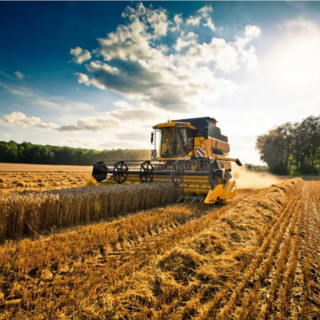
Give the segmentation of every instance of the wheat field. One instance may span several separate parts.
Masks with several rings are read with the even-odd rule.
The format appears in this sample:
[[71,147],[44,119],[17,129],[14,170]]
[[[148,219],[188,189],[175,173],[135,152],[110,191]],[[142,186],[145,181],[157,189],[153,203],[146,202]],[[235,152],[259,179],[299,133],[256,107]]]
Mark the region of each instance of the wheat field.
[[12,192],[29,190],[30,191],[37,191],[51,189],[73,188],[84,186],[88,180],[91,174],[92,166],[82,166],[60,165],[48,165],[26,164],[0,163],[0,194],[7,194]]
[[39,191],[11,192],[0,197],[1,236],[4,241],[0,247],[0,319],[312,319],[320,319],[320,181],[304,181],[300,179],[285,180],[270,187],[239,189],[235,198],[222,205],[207,206],[200,204],[174,204],[177,195],[169,186],[159,185],[112,186],[109,190],[102,188],[82,188]]

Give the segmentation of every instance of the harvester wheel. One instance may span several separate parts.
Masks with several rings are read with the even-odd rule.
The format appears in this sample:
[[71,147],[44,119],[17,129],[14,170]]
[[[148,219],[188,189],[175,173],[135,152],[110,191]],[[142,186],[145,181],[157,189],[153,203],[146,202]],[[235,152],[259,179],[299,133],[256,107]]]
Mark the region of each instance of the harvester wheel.
[[115,181],[119,184],[120,184],[126,181],[128,176],[128,166],[123,162],[125,161],[120,161],[114,164],[114,168],[113,177]]
[[140,182],[143,183],[148,182],[152,182],[153,180],[153,175],[154,167],[151,163],[151,162],[147,160],[141,164],[139,178],[140,176]]

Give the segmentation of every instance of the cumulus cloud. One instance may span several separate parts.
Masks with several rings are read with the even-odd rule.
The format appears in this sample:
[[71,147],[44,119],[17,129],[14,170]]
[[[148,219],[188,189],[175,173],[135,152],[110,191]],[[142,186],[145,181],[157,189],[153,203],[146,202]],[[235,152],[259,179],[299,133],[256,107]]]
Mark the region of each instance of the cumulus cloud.
[[182,24],[183,23],[182,14],[176,14],[173,19],[173,22],[171,27],[171,31],[175,31],[180,30],[180,27]]
[[248,43],[257,37],[258,37],[261,31],[257,26],[245,26],[245,37],[236,37],[235,42],[227,42],[225,39],[213,37],[209,43],[200,44],[194,41],[185,42],[184,45],[188,49],[184,57],[181,57],[184,61],[189,60],[191,64],[208,63],[214,63],[216,69],[229,73],[236,71],[243,67],[252,68],[256,65],[257,60],[256,59],[255,49],[252,45],[248,47]]
[[85,84],[87,86],[93,85],[94,86],[97,88],[102,89],[100,90],[106,89],[106,86],[99,81],[95,79],[89,79],[89,78],[86,74],[80,73],[75,73],[76,77],[77,75],[78,83],[83,84]]
[[205,27],[206,26],[213,31],[217,30],[216,29],[210,16],[210,14],[213,10],[212,7],[208,6],[202,7],[204,8],[199,9],[199,13],[203,14],[202,15],[202,18],[206,20],[204,23]]
[[153,108],[141,107],[136,108],[124,101],[118,101],[115,103],[119,108],[93,117],[83,117],[76,121],[75,123],[63,125],[59,125],[54,123],[47,123],[42,121],[41,118],[32,116],[30,117],[19,111],[15,111],[0,118],[0,122],[12,125],[18,125],[24,127],[31,127],[45,129],[52,129],[58,131],[71,131],[75,132],[86,131],[109,131],[120,126],[120,124],[126,123],[126,126],[134,126],[137,121],[152,119],[155,122],[158,117],[158,110],[154,110]]
[[[143,23],[143,26],[151,32],[148,33],[150,38],[157,38],[163,36],[167,34],[169,23],[166,9],[152,9],[152,5],[150,8],[146,8],[143,3],[139,3],[136,8],[128,6],[122,15],[122,17],[127,18],[131,21],[135,23],[139,20]],[[137,27],[140,28],[139,24],[133,24]]]
[[23,80],[25,76],[24,77],[24,73],[23,75],[20,71],[17,71],[14,73],[17,78],[21,80]]
[[33,116],[29,117],[21,111],[15,111],[11,113],[3,116],[0,119],[1,122],[11,125],[18,125],[24,127],[31,127],[45,129],[51,129],[59,131],[99,131],[116,127],[119,123],[116,116],[113,117],[107,114],[94,117],[80,118],[82,119],[77,120],[75,124],[67,125],[60,125],[53,123],[47,123],[42,121],[41,118]]
[[200,24],[201,23],[213,31],[215,31],[215,27],[212,20],[210,16],[210,14],[213,10],[211,6],[207,6],[207,5],[198,10],[196,15],[190,17],[186,19],[186,24],[188,25],[197,26],[197,28]]
[[79,47],[77,47],[73,49],[70,49],[70,54],[73,55],[73,60],[78,64],[82,64],[83,62],[88,60],[91,59],[91,53],[87,50],[85,50]]
[[75,73],[76,77],[77,75],[78,83],[87,85],[88,87],[90,84],[89,78],[86,74],[80,73]]
[[48,123],[42,122],[40,118],[38,117],[27,117],[24,113],[17,111],[15,111],[10,114],[6,115],[5,115],[1,118],[0,119],[5,123],[17,125],[25,127],[27,126],[31,126],[40,128],[45,129],[57,129],[57,125],[53,123]]
[[187,25],[198,26],[200,25],[201,17],[199,16],[193,16],[189,17],[186,21],[186,23]]
[[[85,65],[87,73],[76,73],[78,83],[90,86],[94,86],[102,90],[107,89],[123,94],[126,98],[137,99],[141,102],[162,109],[180,112],[192,110],[197,106],[212,104],[223,95],[232,93],[238,87],[231,81],[215,74],[218,69],[229,74],[242,68],[250,68],[256,65],[255,48],[248,44],[259,35],[260,29],[255,26],[246,26],[243,32],[244,36],[235,37],[234,41],[229,42],[222,38],[211,37],[210,41],[201,40],[197,30],[201,28],[209,28],[213,33],[215,26],[211,17],[212,10],[211,6],[204,6],[191,16],[183,18],[181,14],[176,14],[171,20],[166,9],[153,9],[152,6],[146,7],[141,3],[135,6],[128,6],[122,16],[128,22],[118,26],[115,31],[108,33],[106,37],[98,39],[99,47],[96,51],[96,59]],[[169,48],[167,44],[168,37],[177,41]]]
[[249,38],[249,40],[250,40],[259,36],[261,32],[261,29],[259,27],[250,25],[247,25],[245,28],[245,36]]

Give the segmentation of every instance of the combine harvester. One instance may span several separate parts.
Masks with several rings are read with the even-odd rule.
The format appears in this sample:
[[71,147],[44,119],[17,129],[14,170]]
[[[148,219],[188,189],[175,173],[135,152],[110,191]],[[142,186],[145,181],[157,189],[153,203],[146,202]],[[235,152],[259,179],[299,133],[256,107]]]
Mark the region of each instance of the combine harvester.
[[[217,121],[213,118],[207,117],[175,120],[155,125],[151,137],[151,142],[155,148],[151,151],[151,160],[118,161],[114,163],[106,161],[101,161],[93,165],[92,176],[89,181],[89,185],[127,184],[140,183],[148,183],[162,181],[171,181],[183,190],[183,194],[177,201],[197,201],[209,204],[217,202],[223,202],[234,197],[236,192],[236,184],[231,173],[231,163],[235,162],[238,166],[242,165],[239,159],[228,157],[230,149],[227,137],[221,134],[220,130],[216,125]],[[159,143],[157,152],[157,141]]]

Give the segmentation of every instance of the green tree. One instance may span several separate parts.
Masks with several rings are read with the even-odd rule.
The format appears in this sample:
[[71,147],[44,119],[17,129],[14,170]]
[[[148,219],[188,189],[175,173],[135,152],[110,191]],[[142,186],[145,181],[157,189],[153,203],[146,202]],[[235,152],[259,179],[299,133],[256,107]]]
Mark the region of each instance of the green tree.
[[259,151],[261,160],[265,161],[272,172],[278,174],[317,174],[320,170],[320,117],[310,116],[302,121],[301,123],[285,123],[268,132],[268,134],[262,135],[257,138],[256,147]]
[[285,150],[286,146],[286,142],[277,130],[270,130],[269,133],[258,137],[257,139],[256,146],[260,153],[260,157],[262,161],[266,162],[272,173],[279,174],[287,174],[286,161],[286,154]]

